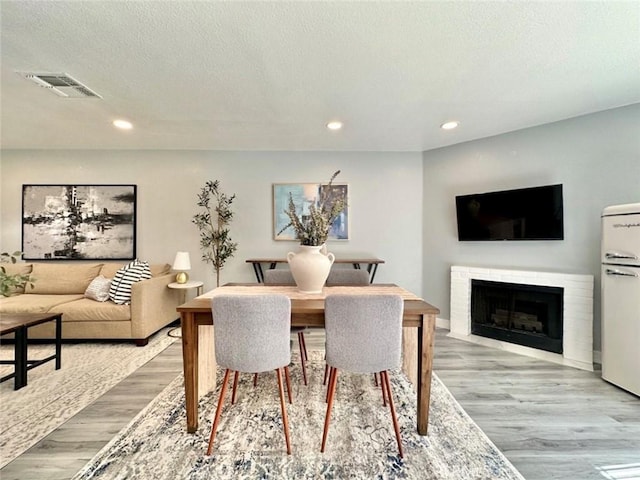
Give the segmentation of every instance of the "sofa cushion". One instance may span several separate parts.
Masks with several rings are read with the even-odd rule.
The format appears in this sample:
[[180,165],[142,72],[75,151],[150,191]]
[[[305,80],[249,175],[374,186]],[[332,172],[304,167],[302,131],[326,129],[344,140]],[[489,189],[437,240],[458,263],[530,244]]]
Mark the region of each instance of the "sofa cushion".
[[61,305],[57,308],[63,315],[63,322],[76,321],[96,322],[101,321],[125,321],[131,319],[131,307],[128,305],[117,305],[111,301],[99,302],[86,298],[84,298]]
[[102,264],[71,264],[49,263],[34,263],[30,277],[34,279],[34,288],[27,291],[28,293],[39,294],[83,294],[93,279],[99,274]]
[[131,287],[133,283],[143,280],[151,278],[150,268],[148,263],[134,260],[117,271],[111,283],[109,294],[110,300],[117,304],[129,304],[131,299]]
[[[121,263],[105,263],[101,269],[100,274],[107,278],[113,278],[118,270],[125,265]],[[163,264],[149,264],[150,268],[152,277],[156,277],[170,273],[171,269],[171,265],[165,263]]]
[[100,275],[95,278],[91,282],[84,293],[85,297],[95,301],[102,302],[109,300],[109,295],[111,280]]
[[[5,270],[8,275],[27,275],[31,273],[32,269],[32,263],[27,263],[19,262],[14,264],[12,263],[3,263],[2,266]],[[24,293],[25,291],[24,287],[15,287],[9,290],[9,295]],[[31,287],[27,286],[30,291]]]
[[115,275],[122,267],[126,265],[127,264],[119,263],[105,263],[102,268],[99,274],[107,278],[112,279]]
[[82,294],[68,295],[44,295],[25,294],[4,298],[0,298],[0,313],[31,313],[58,312],[63,304],[84,298]]
[[167,264],[150,264],[151,275],[154,277],[161,276],[167,274],[171,272],[171,265]]

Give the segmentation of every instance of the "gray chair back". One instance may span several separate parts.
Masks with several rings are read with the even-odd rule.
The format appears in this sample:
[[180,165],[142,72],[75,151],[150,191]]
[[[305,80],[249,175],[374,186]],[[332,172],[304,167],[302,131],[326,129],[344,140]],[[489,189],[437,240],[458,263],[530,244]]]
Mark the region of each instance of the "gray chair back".
[[292,274],[290,270],[284,269],[269,269],[264,271],[264,285],[296,285]]
[[327,286],[356,285],[370,285],[369,274],[366,270],[359,269],[337,268],[332,268],[327,279],[326,284]]
[[[290,270],[286,269],[269,269],[264,272],[263,279],[265,285],[297,285]],[[291,327],[290,332],[298,334],[298,342],[301,354],[300,354],[304,385],[307,385],[307,376],[305,364],[307,360],[307,351],[305,345],[304,333],[302,333],[308,329],[304,326],[298,327]]]
[[215,356],[218,365],[224,368],[242,372],[258,373],[288,366],[291,359],[290,340],[291,302],[287,296],[276,294],[266,295],[224,295],[216,296],[211,299],[211,305],[214,327]]
[[402,322],[404,302],[399,295],[328,295],[325,300],[326,362],[330,367],[358,373],[373,373],[398,368],[401,364]]

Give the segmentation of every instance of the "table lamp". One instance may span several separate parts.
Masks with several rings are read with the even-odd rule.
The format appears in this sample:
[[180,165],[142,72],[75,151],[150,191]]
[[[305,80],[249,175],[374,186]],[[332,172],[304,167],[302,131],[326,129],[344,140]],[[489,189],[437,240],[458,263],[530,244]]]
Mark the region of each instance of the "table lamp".
[[185,272],[191,269],[189,253],[187,252],[177,252],[174,261],[172,268],[173,270],[178,272],[176,275],[176,283],[183,284],[187,282],[189,278],[188,274]]

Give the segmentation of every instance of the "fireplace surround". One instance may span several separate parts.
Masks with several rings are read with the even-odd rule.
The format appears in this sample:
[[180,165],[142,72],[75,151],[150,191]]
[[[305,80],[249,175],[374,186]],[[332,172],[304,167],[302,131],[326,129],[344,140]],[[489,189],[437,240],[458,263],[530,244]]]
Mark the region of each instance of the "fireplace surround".
[[477,335],[561,354],[562,350],[562,314],[563,288],[537,285],[526,285],[503,282],[494,282],[472,279],[471,284],[471,333]]
[[[453,266],[451,272],[450,336],[464,340],[527,355],[593,372],[593,276],[586,275],[548,272]],[[482,337],[472,333],[471,309],[471,293],[473,280],[530,286],[554,287],[562,289],[562,318],[561,353],[554,353],[537,348],[519,345],[508,341]]]

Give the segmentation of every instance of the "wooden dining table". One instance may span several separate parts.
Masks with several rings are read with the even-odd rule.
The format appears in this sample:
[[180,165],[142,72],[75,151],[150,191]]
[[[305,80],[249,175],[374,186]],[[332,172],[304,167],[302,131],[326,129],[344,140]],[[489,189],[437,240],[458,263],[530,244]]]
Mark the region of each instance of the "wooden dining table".
[[[346,286],[324,287],[321,294],[308,294],[300,292],[293,286],[266,286],[262,284],[228,284],[201,295],[177,307],[181,319],[182,343],[187,429],[188,433],[193,433],[198,429],[199,368],[203,368],[202,363],[198,364],[199,354],[208,354],[212,352],[199,352],[199,327],[213,324],[211,309],[211,297],[223,294],[264,294],[277,293],[287,295],[291,300],[291,326],[324,327],[324,298],[331,294],[398,294],[404,299],[403,328],[408,329],[418,329],[414,345],[409,345],[403,340],[404,359],[403,365],[413,364],[415,368],[414,386],[417,392],[417,430],[420,435],[427,435],[428,424],[436,316],[439,310],[414,294],[396,285],[388,284],[375,284],[364,286]],[[210,355],[208,368],[215,370],[215,357]],[[414,358],[408,358],[413,352]]]

